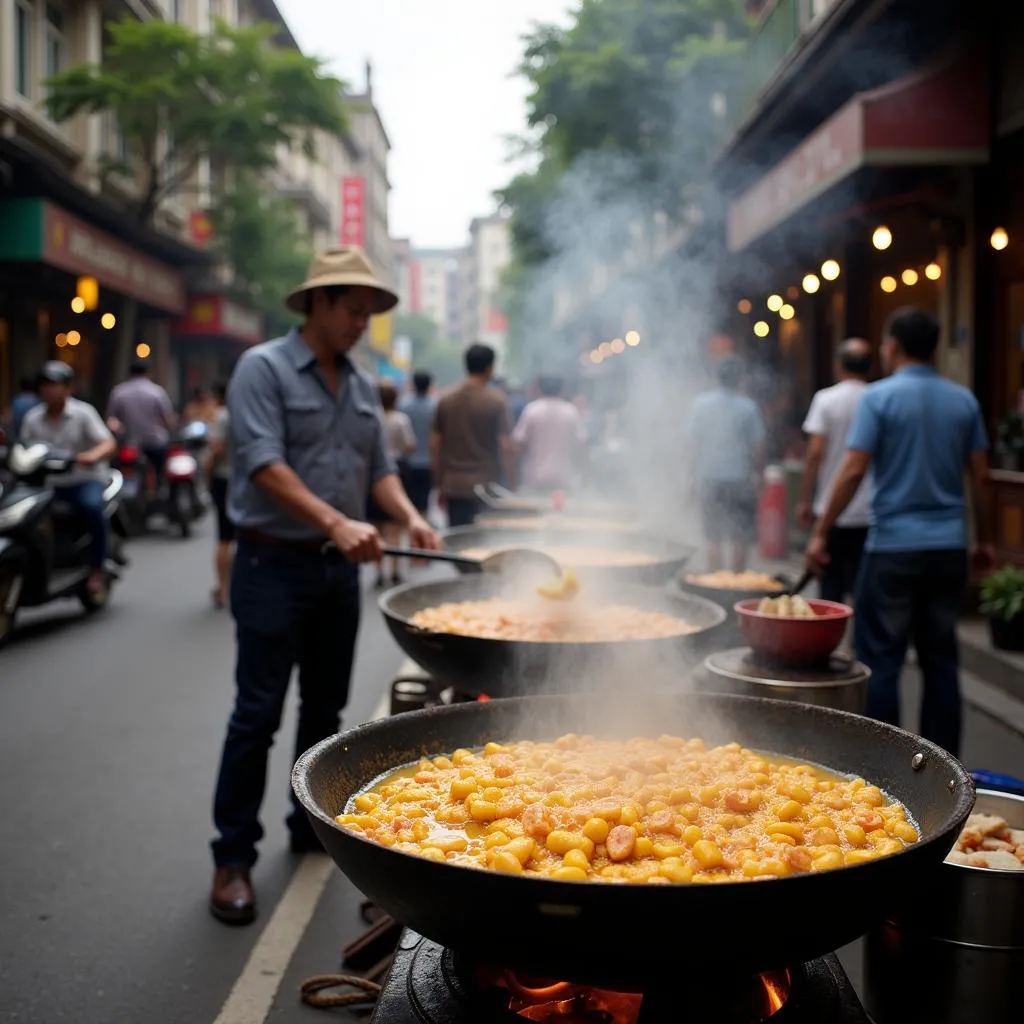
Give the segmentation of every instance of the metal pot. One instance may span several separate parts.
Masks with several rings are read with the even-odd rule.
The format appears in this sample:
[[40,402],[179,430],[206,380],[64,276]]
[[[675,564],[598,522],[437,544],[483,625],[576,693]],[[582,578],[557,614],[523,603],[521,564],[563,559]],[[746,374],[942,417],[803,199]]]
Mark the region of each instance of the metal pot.
[[[877,1024],[927,1020],[931,1024],[973,1024],[991,1019],[1018,1019],[1024,1007],[1024,872],[995,870],[943,863],[913,902],[868,935],[865,959],[866,1008]],[[1024,783],[1017,794],[978,788],[974,811],[1001,815],[1014,827],[1024,827]]]
[[695,688],[701,692],[724,693],[798,702],[860,714],[864,711],[871,672],[864,664],[838,656],[833,657],[826,669],[805,671],[766,667],[756,663],[748,647],[716,652],[706,659],[701,670],[694,674]]

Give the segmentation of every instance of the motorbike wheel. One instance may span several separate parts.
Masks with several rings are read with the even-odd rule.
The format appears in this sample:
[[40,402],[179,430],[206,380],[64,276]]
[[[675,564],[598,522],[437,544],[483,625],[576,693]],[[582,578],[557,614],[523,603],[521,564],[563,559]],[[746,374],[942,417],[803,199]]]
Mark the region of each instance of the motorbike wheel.
[[17,602],[23,583],[23,575],[18,571],[12,568],[0,569],[0,648],[4,647],[13,636],[17,611]]
[[82,585],[77,594],[78,598],[86,612],[91,614],[101,610],[106,607],[110,599],[113,581],[106,575],[102,584],[97,590],[90,589],[86,584]]

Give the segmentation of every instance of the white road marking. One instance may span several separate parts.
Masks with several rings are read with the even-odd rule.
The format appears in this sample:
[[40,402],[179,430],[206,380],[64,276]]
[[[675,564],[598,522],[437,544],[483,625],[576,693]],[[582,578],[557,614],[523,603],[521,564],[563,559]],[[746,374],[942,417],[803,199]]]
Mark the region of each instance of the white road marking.
[[336,870],[332,859],[320,854],[309,854],[304,857],[251,953],[244,969],[213,1024],[262,1024],[268,1017],[285,972],[314,912],[330,876]]

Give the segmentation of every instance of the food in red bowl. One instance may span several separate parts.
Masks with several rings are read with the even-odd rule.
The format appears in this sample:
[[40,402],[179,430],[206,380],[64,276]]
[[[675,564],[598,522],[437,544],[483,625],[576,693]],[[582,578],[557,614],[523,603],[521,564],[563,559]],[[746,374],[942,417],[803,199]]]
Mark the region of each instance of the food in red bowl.
[[830,657],[842,640],[849,620],[853,615],[851,607],[834,602],[812,599],[806,601],[814,616],[780,615],[758,609],[762,602],[761,597],[738,601],[734,606],[743,636],[757,655],[764,660],[787,667],[812,667],[827,664]]

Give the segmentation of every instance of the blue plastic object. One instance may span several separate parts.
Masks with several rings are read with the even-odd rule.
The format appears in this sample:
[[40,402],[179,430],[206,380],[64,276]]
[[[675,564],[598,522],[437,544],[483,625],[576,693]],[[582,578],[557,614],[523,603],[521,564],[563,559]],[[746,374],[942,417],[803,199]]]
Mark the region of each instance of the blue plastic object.
[[975,771],[970,773],[977,787],[986,789],[1009,793],[1015,795],[1024,796],[1024,781],[1012,776],[984,771]]

